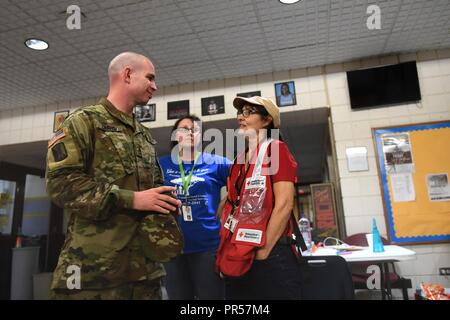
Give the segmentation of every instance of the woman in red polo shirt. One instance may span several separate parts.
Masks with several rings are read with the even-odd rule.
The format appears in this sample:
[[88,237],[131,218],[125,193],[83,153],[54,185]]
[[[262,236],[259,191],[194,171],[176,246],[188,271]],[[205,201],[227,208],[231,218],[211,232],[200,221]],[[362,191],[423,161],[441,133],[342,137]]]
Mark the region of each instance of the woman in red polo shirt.
[[279,108],[269,99],[257,96],[249,98],[238,97],[234,99],[233,104],[237,110],[239,126],[239,134],[245,136],[248,148],[235,159],[228,178],[228,196],[221,217],[220,243],[216,263],[217,270],[226,280],[226,299],[299,299],[301,287],[298,262],[291,244],[292,222],[291,218],[294,202],[294,185],[296,181],[297,164],[285,143],[277,138],[280,126],[280,117]]

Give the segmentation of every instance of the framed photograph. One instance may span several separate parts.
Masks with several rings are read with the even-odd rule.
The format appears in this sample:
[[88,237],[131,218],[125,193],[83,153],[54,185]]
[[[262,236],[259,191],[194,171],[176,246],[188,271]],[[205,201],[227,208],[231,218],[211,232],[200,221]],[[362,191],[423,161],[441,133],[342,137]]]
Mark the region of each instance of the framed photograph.
[[225,113],[224,101],[224,97],[223,95],[221,96],[216,96],[204,98],[201,99],[202,112],[202,116],[206,116],[210,115],[221,114]]
[[291,82],[286,82],[276,83],[275,86],[275,92],[277,103],[278,106],[281,107],[295,105],[297,104],[296,99],[295,86],[294,81],[289,81]]
[[64,110],[66,111],[58,111],[54,113],[54,117],[53,132],[54,132],[58,131],[60,127],[63,123],[65,119],[69,116],[69,110]]
[[318,238],[323,239],[327,237],[334,237],[339,238],[339,232],[338,227],[336,205],[333,185],[330,183],[324,183],[320,184],[311,184],[311,196],[313,208],[315,224],[316,229]]
[[156,104],[148,104],[146,105],[140,105],[135,107],[134,110],[135,117],[136,117],[138,121],[143,122],[155,121],[156,113]]
[[251,91],[253,92],[238,93],[237,96],[242,97],[249,98],[255,96],[261,96],[261,91]]
[[167,116],[169,120],[172,119],[178,119],[189,115],[189,100],[182,100],[180,101],[168,102],[167,109]]

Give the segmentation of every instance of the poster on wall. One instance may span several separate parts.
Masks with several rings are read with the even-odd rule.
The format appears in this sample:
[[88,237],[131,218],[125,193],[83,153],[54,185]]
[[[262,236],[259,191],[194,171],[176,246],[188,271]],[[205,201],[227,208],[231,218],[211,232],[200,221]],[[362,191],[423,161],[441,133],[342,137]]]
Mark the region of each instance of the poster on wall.
[[16,186],[16,182],[4,180],[0,180],[0,234],[5,234],[3,235],[11,234],[12,228],[12,223],[14,212],[14,207]]
[[66,111],[58,111],[54,113],[54,117],[53,132],[57,132],[65,120],[69,115],[69,110],[64,110]]
[[149,104],[145,105],[139,105],[134,108],[134,112],[136,119],[140,122],[145,122],[154,121],[156,120],[155,116],[156,114],[155,110],[156,108],[156,104]]
[[221,114],[225,113],[224,95],[220,96],[216,96],[204,98],[201,99],[202,112],[202,116],[206,116],[210,115]]
[[249,98],[255,96],[261,96],[261,91],[251,91],[253,92],[238,93],[237,96],[240,97]]
[[297,104],[296,99],[295,86],[294,81],[291,81],[287,82],[275,83],[275,92],[277,104],[280,107],[290,106],[295,105]]
[[450,201],[450,189],[448,175],[447,173],[440,173],[438,174],[428,174],[426,177],[426,182],[428,194],[430,201],[433,202]]
[[178,119],[189,115],[189,100],[182,100],[180,101],[168,102],[167,107],[167,117],[169,120],[172,119]]
[[409,133],[395,133],[393,134],[385,134],[381,136],[386,169],[387,174],[402,173],[414,173],[415,170],[412,155]]
[[315,227],[317,231],[317,235],[319,239],[323,239],[327,237],[334,237],[339,238],[339,234],[338,230],[336,209],[333,186],[331,183],[326,183],[322,184],[311,184],[311,194],[313,206],[315,221]]

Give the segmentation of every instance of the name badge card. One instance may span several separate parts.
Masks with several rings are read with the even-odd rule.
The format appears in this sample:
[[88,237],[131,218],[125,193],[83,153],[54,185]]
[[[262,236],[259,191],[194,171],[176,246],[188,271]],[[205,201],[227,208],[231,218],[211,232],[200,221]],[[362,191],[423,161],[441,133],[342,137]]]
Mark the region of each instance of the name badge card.
[[183,217],[184,221],[191,222],[189,221],[193,221],[192,213],[191,208],[191,206],[185,205],[182,206]]

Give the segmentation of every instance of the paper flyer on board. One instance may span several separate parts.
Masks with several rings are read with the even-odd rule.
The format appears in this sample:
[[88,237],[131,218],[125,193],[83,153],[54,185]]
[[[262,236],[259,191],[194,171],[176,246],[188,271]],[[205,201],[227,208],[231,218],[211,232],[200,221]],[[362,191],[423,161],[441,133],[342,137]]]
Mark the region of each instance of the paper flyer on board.
[[447,173],[441,173],[437,174],[428,174],[426,177],[426,182],[429,198],[433,202],[450,201],[450,189],[448,175]]
[[412,156],[412,150],[410,140],[409,133],[394,133],[390,134],[385,134],[381,136],[382,143],[385,163],[386,169],[387,174],[404,173],[415,173],[415,168]]
[[393,202],[402,202],[415,201],[416,197],[413,179],[412,174],[390,174],[392,187],[393,197]]

